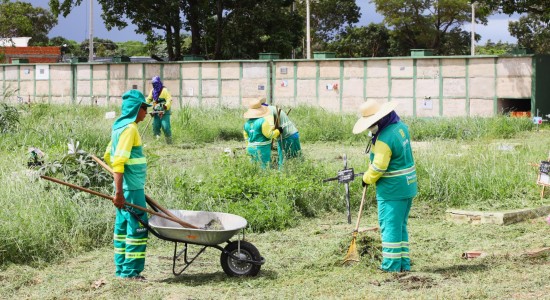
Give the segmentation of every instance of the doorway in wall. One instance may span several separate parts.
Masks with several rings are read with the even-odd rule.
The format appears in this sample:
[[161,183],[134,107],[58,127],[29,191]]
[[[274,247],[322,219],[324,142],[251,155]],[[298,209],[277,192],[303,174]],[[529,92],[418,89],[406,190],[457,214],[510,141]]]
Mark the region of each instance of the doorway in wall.
[[531,117],[531,99],[528,98],[524,99],[520,99],[500,98],[497,102],[497,106],[499,114],[508,115],[515,117]]

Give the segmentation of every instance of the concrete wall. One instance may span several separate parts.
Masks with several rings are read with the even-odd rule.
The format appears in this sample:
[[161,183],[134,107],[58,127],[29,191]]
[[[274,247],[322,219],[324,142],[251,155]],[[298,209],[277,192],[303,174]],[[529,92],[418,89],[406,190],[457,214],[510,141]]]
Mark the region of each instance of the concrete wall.
[[310,105],[337,112],[356,112],[358,105],[367,98],[382,101],[395,101],[399,103],[397,110],[400,115],[422,117],[491,116],[499,113],[499,99],[521,99],[536,103],[536,99],[532,99],[533,56],[507,57],[485,56],[476,57],[458,56],[454,57],[413,57],[358,59],[291,60],[257,61],[203,61],[152,63],[93,63],[36,65],[32,64],[0,65],[0,88],[2,93],[11,94],[14,101],[20,96],[25,101],[70,104],[119,105],[123,92],[134,87],[148,94],[151,88],[150,79],[156,75],[160,76],[174,98],[174,110],[186,105],[209,107],[243,107],[250,99],[262,96],[271,99],[272,103],[285,106]]

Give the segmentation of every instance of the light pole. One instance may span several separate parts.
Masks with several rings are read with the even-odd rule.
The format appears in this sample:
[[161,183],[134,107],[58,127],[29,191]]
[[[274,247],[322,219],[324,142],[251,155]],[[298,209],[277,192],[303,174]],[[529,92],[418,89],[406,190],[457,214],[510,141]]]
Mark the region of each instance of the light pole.
[[478,2],[472,1],[474,2],[471,2],[472,13],[471,30],[471,56],[474,56],[475,54],[475,22],[476,24],[475,17],[475,7],[477,3]]
[[306,37],[307,59],[309,59],[311,58],[311,54],[310,35],[310,9],[309,0],[306,0]]
[[90,12],[89,17],[89,56],[88,61],[91,62],[93,61],[93,1],[95,0],[89,0],[89,8]]

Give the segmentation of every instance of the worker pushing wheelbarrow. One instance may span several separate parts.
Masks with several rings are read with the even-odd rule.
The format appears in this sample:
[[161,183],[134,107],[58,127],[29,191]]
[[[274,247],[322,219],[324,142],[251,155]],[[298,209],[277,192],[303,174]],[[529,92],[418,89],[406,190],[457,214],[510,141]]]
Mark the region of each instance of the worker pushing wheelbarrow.
[[[264,261],[255,247],[251,244],[244,241],[228,242],[233,235],[246,227],[246,220],[236,215],[217,213],[182,211],[172,211],[165,209],[145,195],[144,189],[146,178],[147,163],[137,125],[145,119],[149,105],[139,90],[130,90],[123,94],[121,114],[112,126],[111,139],[103,157],[110,167],[94,156],[95,161],[106,169],[113,175],[115,191],[114,197],[106,195],[53,178],[42,176],[42,178],[111,200],[117,209],[114,232],[114,258],[117,277],[145,281],[141,273],[144,269],[146,249],[149,232],[162,239],[175,242],[173,273],[179,276],[209,245],[222,251],[222,268],[230,275],[256,275]],[[190,260],[186,259],[188,244],[195,244],[203,246],[199,253]],[[184,253],[185,267],[180,272],[176,272],[176,259]],[[185,243],[184,251],[177,254],[177,243]],[[223,242],[229,243],[225,248],[217,245]],[[153,210],[146,209],[146,202],[151,206]],[[147,213],[153,215],[149,223]]]

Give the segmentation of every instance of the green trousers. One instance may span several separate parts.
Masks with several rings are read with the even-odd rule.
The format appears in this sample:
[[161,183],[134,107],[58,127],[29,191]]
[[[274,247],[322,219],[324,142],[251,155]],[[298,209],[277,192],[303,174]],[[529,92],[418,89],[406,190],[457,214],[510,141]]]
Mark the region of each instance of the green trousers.
[[156,136],[160,136],[161,130],[161,128],[165,135],[166,141],[167,143],[171,143],[171,139],[172,135],[171,131],[170,116],[171,114],[172,113],[168,112],[164,114],[162,118],[160,118],[158,114],[154,114],[153,125],[153,134]]
[[299,140],[299,136],[298,132],[282,140],[282,142],[280,138],[277,140],[278,150],[278,161],[279,168],[280,170],[286,158],[295,158],[301,156],[301,145]]
[[[116,217],[114,231],[114,259],[116,270],[115,275],[119,277],[137,277],[144,269],[146,249],[148,233],[147,229],[132,215],[128,211],[116,208]],[[146,207],[144,189],[138,190],[124,191],[124,196],[127,202],[144,207]],[[136,209],[128,208],[133,210],[143,221],[147,222],[148,218],[146,213]]]
[[382,241],[382,258],[381,269],[385,271],[396,272],[410,271],[409,241],[408,237],[407,222],[412,202],[412,198],[397,200],[381,200],[377,201],[378,205],[378,215]]
[[269,143],[268,145],[254,146],[250,146],[250,144],[247,148],[247,153],[251,156],[251,160],[255,162],[260,162],[262,167],[264,169],[269,167],[271,162],[271,146]]

